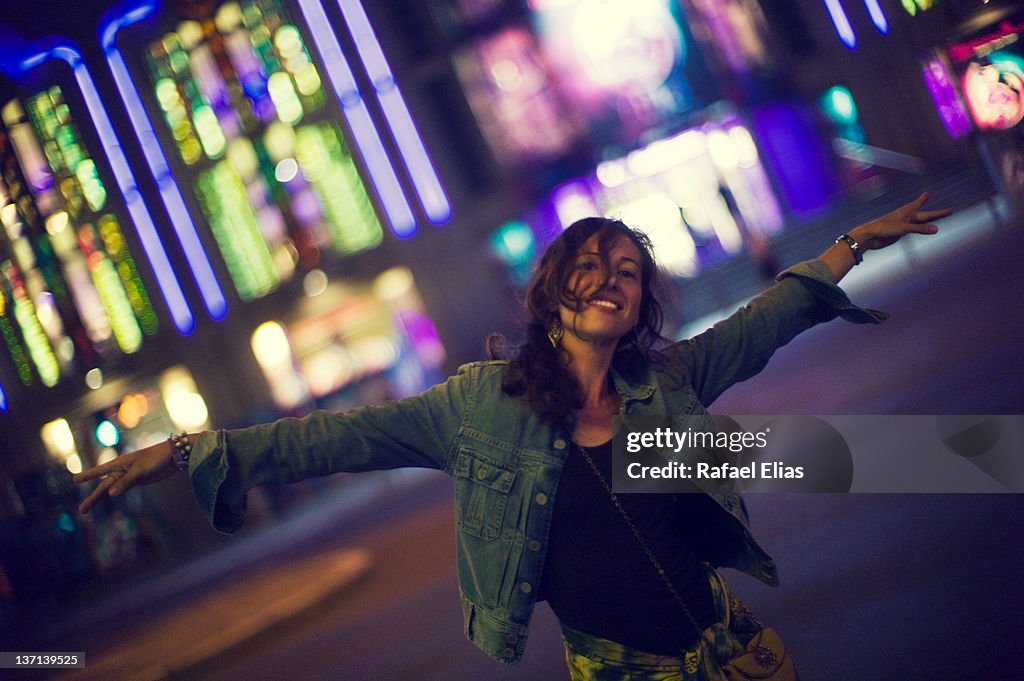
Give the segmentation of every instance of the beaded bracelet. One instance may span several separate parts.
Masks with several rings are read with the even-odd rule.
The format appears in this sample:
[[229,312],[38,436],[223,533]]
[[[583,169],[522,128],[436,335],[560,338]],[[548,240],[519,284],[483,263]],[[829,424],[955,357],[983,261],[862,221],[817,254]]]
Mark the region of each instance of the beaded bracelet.
[[171,446],[172,456],[175,466],[178,471],[183,471],[188,469],[188,463],[192,449],[192,445],[187,432],[183,432],[179,434],[175,433],[170,434],[168,441]]

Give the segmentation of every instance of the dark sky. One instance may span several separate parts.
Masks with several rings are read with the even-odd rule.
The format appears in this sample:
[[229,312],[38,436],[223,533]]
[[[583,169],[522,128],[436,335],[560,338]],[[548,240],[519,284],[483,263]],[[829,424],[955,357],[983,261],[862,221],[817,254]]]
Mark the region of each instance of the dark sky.
[[118,4],[113,0],[11,0],[7,2],[0,2],[0,23],[14,30],[29,41],[50,35],[61,35],[81,40],[95,34],[101,16],[109,8]]
[[[4,33],[3,28],[14,29],[20,36],[29,41],[53,35],[72,38],[75,42],[83,46],[90,40],[94,40],[101,17],[110,9],[122,4],[122,0],[0,0],[0,36]],[[177,7],[181,13],[186,14],[189,6],[200,8],[216,5],[220,0],[162,0],[161,5]],[[140,0],[128,0],[132,5]]]

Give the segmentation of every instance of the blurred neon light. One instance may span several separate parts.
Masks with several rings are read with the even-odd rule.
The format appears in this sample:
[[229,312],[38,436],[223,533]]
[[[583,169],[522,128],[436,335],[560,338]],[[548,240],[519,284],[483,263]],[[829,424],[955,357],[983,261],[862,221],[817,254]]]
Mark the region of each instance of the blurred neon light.
[[2,385],[0,385],[0,412],[4,412],[7,411],[8,404],[6,395],[3,389]]
[[116,44],[116,37],[120,30],[144,19],[155,11],[158,4],[157,0],[128,0],[104,13],[99,26],[99,38],[111,71],[148,165],[198,287],[209,315],[216,320],[224,319],[228,311],[227,302],[177,183],[172,174],[126,64]]
[[932,58],[922,69],[923,76],[936,108],[947,132],[952,139],[958,139],[967,135],[972,130],[967,111],[964,106],[958,98],[952,76],[945,61],[937,58]]
[[584,180],[572,180],[556,188],[551,194],[551,200],[560,225],[563,230],[567,228],[576,221],[593,215],[597,215],[601,213],[587,184]]
[[841,40],[848,48],[852,49],[856,46],[857,40],[855,34],[847,16],[841,4],[840,0],[823,0],[832,21]]
[[359,92],[355,79],[322,7],[316,0],[297,0],[317,48],[322,56],[329,80],[342,107],[342,111],[351,130],[394,234],[400,238],[410,238],[417,230],[414,216],[364,102]]
[[[52,59],[64,61],[71,67],[115,178],[137,231],[175,325],[180,333],[187,335],[194,331],[195,320],[173,268],[161,243],[151,216],[138,189],[134,176],[89,72],[77,48],[69,43],[51,39],[46,43],[18,56],[4,47],[0,47],[0,68],[7,72],[24,73]],[[13,65],[8,62],[9,57],[14,59]]]
[[858,116],[857,108],[852,95],[848,89],[840,85],[836,85],[831,88],[819,98],[819,104],[829,118],[842,125],[851,125],[857,122]]
[[435,224],[443,224],[451,218],[451,207],[385,57],[363,8],[359,0],[337,0],[365,68],[373,84],[377,97],[410,175],[420,201],[429,219]]
[[837,181],[832,170],[821,151],[819,138],[803,109],[797,106],[783,103],[775,103],[754,109],[751,115],[755,134],[758,140],[763,164],[771,171],[777,180],[780,193],[787,203],[790,211],[799,214],[812,214],[828,205],[829,197],[834,193]]
[[[911,16],[915,16],[919,10],[923,12],[933,8],[936,4],[938,0],[900,0],[900,3],[906,12]],[[988,4],[990,0],[983,0],[983,4]]]
[[[749,73],[753,55],[758,55],[766,51],[757,30],[749,30],[758,24],[757,19],[749,8],[742,3],[734,4],[721,3],[716,0],[700,0],[693,3],[714,36],[714,43],[723,54],[731,70],[738,74]],[[742,28],[740,28],[738,16],[742,18]]]
[[887,34],[889,27],[887,19],[877,0],[865,0],[865,4],[871,17],[872,21],[881,34]]

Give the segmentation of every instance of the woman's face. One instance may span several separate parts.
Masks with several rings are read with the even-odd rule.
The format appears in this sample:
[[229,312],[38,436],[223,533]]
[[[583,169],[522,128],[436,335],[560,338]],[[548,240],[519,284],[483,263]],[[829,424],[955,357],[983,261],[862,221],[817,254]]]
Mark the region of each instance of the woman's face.
[[607,254],[608,272],[604,271],[602,255],[599,250],[599,233],[587,240],[576,255],[567,285],[569,294],[580,301],[576,310],[564,305],[560,307],[561,320],[566,333],[584,341],[598,344],[615,343],[633,329],[638,322],[642,297],[643,258],[639,248],[625,235],[618,236],[611,244]]

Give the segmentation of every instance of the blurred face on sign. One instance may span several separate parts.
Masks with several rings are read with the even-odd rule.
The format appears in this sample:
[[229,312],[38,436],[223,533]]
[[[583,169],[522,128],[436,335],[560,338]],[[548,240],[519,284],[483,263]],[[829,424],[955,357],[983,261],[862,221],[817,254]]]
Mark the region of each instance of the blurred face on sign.
[[983,129],[1008,129],[1018,124],[1024,117],[1024,75],[1016,64],[1009,62],[1000,62],[984,65],[973,61],[968,67],[963,77],[963,91],[973,117],[978,126]]

